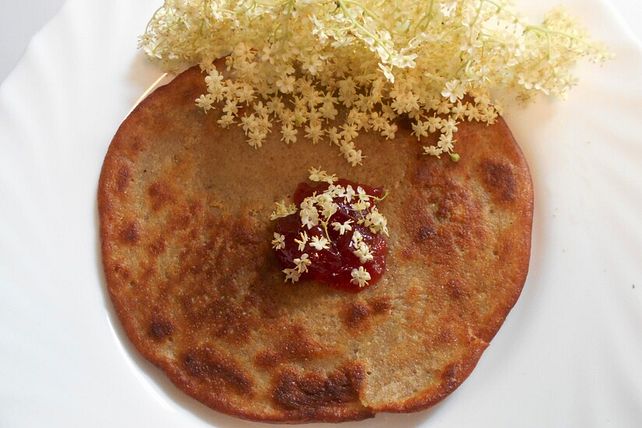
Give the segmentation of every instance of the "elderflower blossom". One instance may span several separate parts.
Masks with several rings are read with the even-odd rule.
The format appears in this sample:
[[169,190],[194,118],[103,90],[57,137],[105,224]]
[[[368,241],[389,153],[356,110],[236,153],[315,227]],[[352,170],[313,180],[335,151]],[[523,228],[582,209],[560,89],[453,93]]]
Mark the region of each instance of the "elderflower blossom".
[[308,271],[308,266],[310,266],[312,262],[311,261],[308,254],[307,253],[303,253],[299,258],[296,258],[292,261],[295,265],[296,270],[300,273],[304,273]]
[[346,220],[346,221],[342,223],[338,222],[334,222],[333,221],[332,226],[335,231],[339,232],[340,235],[344,235],[347,231],[351,231],[352,229],[352,220]]
[[279,218],[286,217],[296,212],[296,208],[295,204],[287,204],[282,201],[275,203],[275,210],[271,213],[270,218],[271,220],[275,220]]
[[374,233],[383,233],[388,236],[387,220],[378,210],[376,207],[373,207],[371,211],[366,216],[364,224]]
[[317,250],[318,251],[326,250],[330,248],[330,245],[329,240],[324,237],[313,236],[310,242],[310,246]]
[[353,247],[354,247],[353,254],[358,257],[361,263],[365,263],[374,259],[374,256],[366,242],[363,239],[362,234],[358,231],[354,231],[351,242]]
[[282,271],[285,275],[285,282],[290,281],[293,283],[299,281],[301,274],[296,268],[287,268],[282,270]]
[[319,214],[313,200],[307,198],[300,204],[300,212],[299,212],[302,224],[309,229],[319,224]]
[[333,173],[332,175],[328,174],[324,171],[317,168],[310,168],[309,173],[309,179],[314,182],[326,182],[332,184],[339,179]]
[[[582,59],[600,63],[610,56],[605,49],[588,38],[587,32],[560,9],[549,11],[538,25],[518,15],[510,0],[404,0],[390,1],[370,0],[166,0],[153,16],[139,42],[149,57],[161,63],[169,72],[198,63],[203,71],[207,91],[194,101],[205,112],[215,112],[220,127],[240,126],[252,148],[260,148],[271,132],[278,132],[282,141],[290,145],[302,137],[313,142],[327,141],[334,145],[352,166],[361,164],[365,157],[356,139],[363,132],[373,132],[392,140],[398,130],[396,122],[402,116],[410,118],[413,132],[423,146],[424,153],[435,156],[446,153],[455,158],[454,147],[457,125],[463,121],[477,121],[492,124],[500,114],[500,101],[509,95],[525,103],[540,94],[564,98],[577,80],[572,73],[573,66]],[[432,138],[432,132],[445,136]]]
[[275,232],[273,236],[275,237],[272,241],[272,246],[275,250],[279,250],[285,248],[285,236],[281,234]]
[[305,231],[300,233],[300,239],[294,239],[294,242],[298,244],[298,250],[302,252],[304,250],[309,238],[306,232]]
[[359,268],[353,269],[351,272],[351,278],[352,276],[351,282],[357,285],[361,288],[365,287],[371,279],[371,275],[363,266],[359,266]]

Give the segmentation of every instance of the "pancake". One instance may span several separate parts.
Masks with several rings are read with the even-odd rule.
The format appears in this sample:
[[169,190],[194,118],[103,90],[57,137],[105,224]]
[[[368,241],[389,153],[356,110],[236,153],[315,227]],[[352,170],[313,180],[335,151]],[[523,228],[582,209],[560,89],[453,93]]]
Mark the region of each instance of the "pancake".
[[[258,151],[248,146],[240,128],[220,129],[214,112],[205,113],[194,106],[194,99],[205,90],[201,72],[193,67],[151,94],[124,121],[110,145],[101,174],[98,193],[103,262],[109,294],[125,332],[138,351],[159,368],[184,392],[218,411],[253,420],[279,422],[343,421],[369,418],[377,412],[410,412],[426,408],[440,401],[465,380],[521,293],[528,269],[533,205],[532,185],[526,163],[503,119],[491,126],[462,122],[457,135],[460,162],[421,155],[421,145],[403,125],[393,142],[370,134],[356,140],[366,157],[362,167],[350,167],[331,144],[302,141],[287,146],[274,134]],[[312,282],[286,284],[270,245],[274,224],[268,219],[274,202],[292,194],[298,183],[305,181],[312,166],[360,183],[383,187],[391,192],[379,209],[387,217],[389,229],[387,271],[378,283],[359,293],[350,293]]]

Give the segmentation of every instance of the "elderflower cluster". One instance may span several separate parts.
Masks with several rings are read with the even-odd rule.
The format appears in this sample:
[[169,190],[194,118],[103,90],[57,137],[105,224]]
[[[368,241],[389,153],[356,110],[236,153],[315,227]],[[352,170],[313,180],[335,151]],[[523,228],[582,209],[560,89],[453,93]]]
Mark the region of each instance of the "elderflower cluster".
[[[436,156],[446,153],[458,160],[454,147],[458,124],[464,121],[494,122],[501,112],[499,100],[510,94],[525,103],[540,93],[564,98],[576,81],[570,70],[580,58],[599,63],[609,57],[603,47],[589,40],[586,32],[560,9],[550,11],[539,25],[532,24],[518,14],[509,0],[168,0],[154,15],[139,43],[146,53],[172,71],[188,65],[201,64],[208,90],[195,101],[205,111],[220,110],[219,126],[241,126],[251,147],[260,148],[270,132],[279,132],[283,143],[290,144],[303,137],[315,144],[324,141],[336,145],[349,164],[357,165],[363,162],[362,150],[356,145],[356,137],[363,132],[377,133],[389,140],[395,138],[399,116],[410,119],[413,133],[424,145],[424,153]],[[426,143],[428,135],[438,133],[436,144]],[[225,66],[216,66],[214,60],[224,56]]]
[[[356,224],[365,226],[374,234],[383,234],[388,235],[387,220],[372,203],[384,199],[369,194],[360,186],[345,185],[335,184],[339,179],[335,176],[316,168],[310,168],[309,173],[309,179],[314,182],[328,183],[328,187],[324,191],[305,198],[299,205],[277,202],[270,219],[274,220],[298,213],[303,231],[292,241],[301,255],[293,260],[294,266],[283,270],[286,281],[297,282],[304,273],[308,272],[308,268],[312,263],[310,256],[311,251],[322,252],[330,249],[332,241],[328,231],[330,227],[341,236],[352,233],[350,240],[352,252],[359,260],[362,265],[373,260],[374,256],[363,236],[358,230],[353,230],[354,221],[349,219],[342,222],[332,221],[334,215],[339,209],[338,199],[349,206],[357,215]],[[362,266],[357,269],[353,269],[351,282],[361,287],[365,287],[370,279],[370,273]],[[275,231],[271,243],[274,250],[283,250],[286,246],[286,236]],[[320,227],[324,232],[322,236],[309,236],[307,231],[315,227]]]

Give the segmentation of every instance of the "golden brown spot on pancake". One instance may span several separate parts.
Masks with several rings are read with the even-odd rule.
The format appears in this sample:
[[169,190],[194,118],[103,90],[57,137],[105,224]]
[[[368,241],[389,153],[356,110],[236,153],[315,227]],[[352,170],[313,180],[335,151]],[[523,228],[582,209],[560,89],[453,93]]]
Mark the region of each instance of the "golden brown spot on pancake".
[[464,287],[464,285],[462,281],[458,279],[451,279],[444,284],[444,287],[448,295],[453,299],[458,300],[467,295],[468,291]]
[[276,366],[282,362],[281,357],[278,352],[268,350],[257,353],[254,360],[256,366],[267,368],[271,368]]
[[149,330],[149,334],[154,340],[159,341],[171,335],[174,329],[174,327],[172,323],[158,316],[153,316],[150,325]]
[[420,297],[422,292],[422,288],[418,287],[420,286],[413,285],[407,289],[405,296],[406,301],[410,302],[414,302],[418,300]]
[[[179,204],[174,204],[171,209],[171,215],[166,224],[167,230],[176,231],[188,230],[192,225],[194,223],[199,220],[200,216],[203,212],[203,207],[202,203],[196,202],[189,202],[191,203],[178,205]],[[192,230],[191,233],[197,233],[197,230]]]
[[421,242],[434,238],[436,236],[436,232],[433,226],[433,225],[428,224],[424,224],[419,227],[416,236],[416,241]]
[[448,231],[442,225],[437,223],[430,207],[431,201],[429,197],[417,191],[410,194],[404,202],[405,214],[400,218],[401,225],[410,239],[404,242],[402,247],[407,250],[403,253],[411,257],[424,256],[429,253],[435,258],[444,257],[451,248],[452,244]]
[[[268,286],[260,282],[252,285],[246,298],[248,305],[258,308],[261,318],[266,319],[274,319],[279,317],[283,312],[283,307],[279,304],[278,299],[272,287]],[[264,268],[259,271],[259,277],[267,277],[268,273]]]
[[252,390],[252,382],[240,368],[238,364],[229,358],[224,357],[221,353],[211,348],[207,347],[188,351],[182,358],[182,363],[187,373],[191,376],[200,380],[208,383],[213,387],[217,389],[231,389],[244,394],[249,394]]
[[434,221],[432,211],[428,207],[429,201],[418,192],[412,192],[404,202],[405,214],[400,218],[402,227],[410,238],[407,242],[403,241],[403,256],[411,258],[424,253],[423,248],[428,253],[441,254],[446,243],[443,236],[439,235],[439,227]]
[[112,269],[115,276],[121,279],[125,280],[129,280],[131,277],[131,271],[127,268],[121,264],[117,263],[115,264],[114,264]]
[[370,306],[374,314],[385,314],[389,313],[392,307],[392,304],[390,300],[390,297],[386,296],[381,296],[374,298],[369,301]]
[[459,223],[469,223],[470,219],[478,216],[479,212],[476,208],[469,191],[461,185],[450,182],[445,187],[438,196],[438,208],[436,212],[437,218],[443,221],[448,220]]
[[140,237],[140,232],[139,227],[136,221],[132,221],[127,224],[123,229],[121,233],[121,238],[123,243],[130,244],[134,244],[138,242]]
[[280,341],[274,350],[266,350],[258,353],[255,359],[256,364],[263,367],[273,367],[284,362],[308,361],[321,356],[328,354],[328,350],[310,337],[302,326],[294,326],[284,339]]
[[237,303],[230,298],[225,296],[205,295],[199,293],[193,294],[186,293],[181,299],[183,310],[191,324],[206,331],[213,336],[227,340],[233,343],[239,343],[246,342],[250,339],[248,334],[256,323],[255,319]]
[[130,168],[126,165],[121,165],[118,170],[116,180],[116,187],[118,192],[125,192],[130,182],[131,176],[131,172]]
[[457,338],[456,333],[455,335],[451,328],[445,327],[440,330],[434,342],[440,345],[445,345],[456,342]]
[[361,302],[355,302],[348,305],[346,312],[345,323],[350,327],[355,327],[368,317],[370,313],[370,309],[365,303]]
[[138,152],[142,151],[143,147],[143,144],[140,137],[138,136],[134,136],[132,139],[131,143],[131,147],[134,152]]
[[365,325],[365,322],[374,315],[388,314],[392,306],[390,302],[390,298],[386,296],[382,296],[373,299],[368,302],[356,301],[345,306],[343,320],[344,318],[344,324],[353,329],[359,327],[358,331],[362,331]]
[[517,185],[515,176],[510,165],[500,162],[488,160],[483,160],[480,165],[483,182],[487,189],[496,200],[503,202],[511,202],[516,199]]
[[514,244],[510,239],[506,238],[504,239],[499,239],[497,243],[497,247],[494,249],[493,254],[495,257],[499,258],[500,262],[502,260],[510,259],[512,251],[514,251]]
[[159,256],[161,254],[165,251],[166,245],[164,237],[160,237],[154,241],[149,245],[148,250],[149,254],[153,257]]
[[157,211],[169,203],[175,200],[171,188],[167,184],[160,181],[158,181],[151,184],[148,189],[148,194],[150,198],[153,211]]
[[435,168],[428,167],[418,169],[432,172],[426,177],[421,178],[431,185],[426,189],[414,189],[407,197],[404,203],[404,214],[401,219],[403,228],[410,237],[405,243],[409,254],[422,255],[429,254],[433,264],[447,265],[452,263],[452,256],[459,251],[472,251],[483,245],[485,236],[482,221],[482,209],[479,201],[469,189],[449,178],[432,173]]
[[452,211],[452,205],[453,207],[452,201],[444,200],[438,207],[437,211],[436,212],[437,218],[441,220],[444,220],[448,218]]
[[357,364],[351,364],[340,368],[326,375],[316,372],[300,373],[292,369],[285,370],[276,376],[275,385],[272,396],[275,402],[282,407],[289,410],[297,410],[315,412],[324,407],[332,407],[343,403],[358,402],[364,376],[363,368]]
[[439,167],[439,163],[434,160],[436,159],[422,159],[419,163],[412,180],[416,184],[428,187],[433,186],[443,179],[443,171]]
[[459,379],[459,375],[461,370],[460,364],[450,364],[446,366],[441,375],[443,384],[446,391],[450,391],[455,389],[460,383]]

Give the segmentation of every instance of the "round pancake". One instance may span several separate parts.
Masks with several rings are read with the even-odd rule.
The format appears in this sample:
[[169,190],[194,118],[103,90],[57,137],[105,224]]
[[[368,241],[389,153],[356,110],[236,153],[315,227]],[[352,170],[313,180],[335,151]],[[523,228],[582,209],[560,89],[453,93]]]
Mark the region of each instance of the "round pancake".
[[[533,203],[532,186],[526,163],[503,119],[491,126],[463,122],[457,134],[460,162],[421,155],[421,144],[402,127],[393,142],[368,134],[356,141],[366,156],[363,167],[350,167],[331,144],[302,141],[286,146],[276,133],[258,150],[250,148],[239,128],[221,129],[216,124],[217,113],[206,114],[194,105],[194,99],[206,90],[199,70],[193,67],[151,94],[124,121],[113,140],[104,161],[98,192],[103,261],[109,294],[127,336],[144,357],[162,369],[178,388],[214,409],[248,419],[279,422],[339,421],[369,418],[376,412],[410,412],[430,407],[455,389],[469,374],[519,296],[528,271]],[[388,189],[391,195],[379,207],[388,220],[390,232],[387,271],[379,283],[355,295],[312,282],[285,284],[270,246],[274,224],[268,220],[274,201],[291,196],[297,184],[307,179],[307,170],[314,165],[343,178]]]

